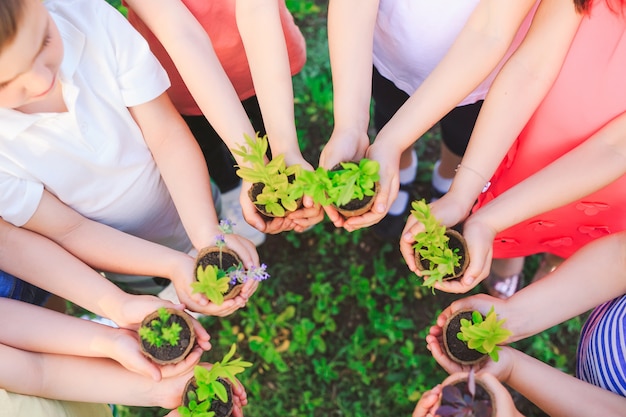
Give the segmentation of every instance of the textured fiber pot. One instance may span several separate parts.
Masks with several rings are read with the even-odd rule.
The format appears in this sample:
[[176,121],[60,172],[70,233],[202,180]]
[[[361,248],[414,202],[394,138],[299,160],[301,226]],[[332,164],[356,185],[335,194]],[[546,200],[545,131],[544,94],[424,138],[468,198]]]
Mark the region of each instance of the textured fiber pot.
[[[140,338],[140,346],[143,353],[155,362],[159,364],[172,364],[180,362],[189,354],[195,343],[196,336],[190,316],[183,311],[169,308],[167,310],[171,315],[166,324],[169,325],[173,322],[177,322],[182,328],[180,335],[178,346],[172,346],[166,343],[159,347],[151,345],[146,341]],[[140,326],[152,327],[151,322],[159,317],[158,311],[156,311],[145,317]]]
[[[264,205],[255,203],[258,195],[262,193],[265,186],[265,184],[259,182],[252,185],[248,191],[248,196],[255,206],[258,211],[264,216],[268,218],[272,218],[279,217],[266,210]],[[298,210],[302,207],[302,197],[296,201]],[[285,210],[285,216],[293,211]]]
[[466,310],[461,310],[448,318],[443,328],[443,344],[446,352],[451,359],[459,364],[470,365],[478,363],[486,359],[488,355],[469,348],[465,342],[458,339],[457,335],[461,330],[460,320],[463,319],[472,320],[472,311]]
[[[212,246],[201,249],[196,257],[196,261],[194,270],[195,272],[200,265],[203,269],[210,265],[214,265],[225,271],[230,267],[242,264],[242,261],[235,251],[224,247],[220,248],[216,246]],[[240,293],[243,284],[229,285],[229,289],[224,295],[224,300],[232,299]],[[221,252],[221,262],[220,259],[220,250]]]
[[[470,261],[467,244],[464,237],[457,231],[451,228],[447,228],[445,233],[449,238],[448,245],[453,250],[458,249],[458,254],[460,257],[460,266],[455,267],[454,275],[449,275],[444,277],[443,280],[451,280],[459,278],[465,273]],[[423,262],[427,262],[421,258],[418,250],[416,250],[415,255],[416,265],[419,270],[429,269]]]
[[[475,407],[472,414],[463,414],[481,417],[497,417],[497,403],[495,395],[492,391],[481,379],[479,375],[474,375],[475,389],[473,400]],[[445,387],[455,386],[459,390],[463,397],[468,398],[472,396],[468,388],[468,382],[469,378],[467,373],[457,373],[449,376],[441,383],[445,390]],[[446,402],[445,394],[441,399],[440,406],[450,405],[455,407],[455,404]]]
[[[379,189],[379,184],[377,181],[374,185],[374,195],[370,196],[364,196],[364,198],[360,200],[358,199],[354,199],[348,202],[347,204],[340,206],[333,204],[332,205],[342,216],[346,218],[358,216],[362,215],[370,210],[378,193]],[[336,171],[342,169],[342,164],[336,164],[330,171]],[[357,164],[358,164],[358,161],[350,161]]]
[[[233,396],[231,383],[227,380],[222,378],[218,378],[217,381],[221,383],[226,389],[228,397],[227,403],[217,399],[211,403],[210,411],[214,412],[216,417],[227,417],[231,416],[233,409],[233,402],[232,398]],[[189,404],[188,392],[195,391],[198,387],[195,377],[192,377],[187,383],[183,392],[182,404],[187,407]]]

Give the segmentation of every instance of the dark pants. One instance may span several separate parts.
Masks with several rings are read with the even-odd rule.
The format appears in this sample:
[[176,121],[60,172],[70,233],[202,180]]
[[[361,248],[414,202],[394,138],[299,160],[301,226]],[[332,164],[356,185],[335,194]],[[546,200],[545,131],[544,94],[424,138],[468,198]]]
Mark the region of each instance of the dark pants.
[[50,293],[3,271],[0,271],[0,297],[13,299],[41,306],[48,300]]
[[[235,161],[231,153],[215,130],[204,116],[188,116],[182,115],[184,119],[201,148],[207,164],[210,176],[222,193],[229,191],[237,187],[240,183],[240,179],[236,174]],[[254,128],[261,136],[265,135],[265,128],[263,122],[259,105],[255,95],[243,101],[242,104]]]
[[[467,147],[468,142],[483,101],[481,100],[475,103],[463,106],[456,107],[441,119],[440,123],[442,139],[445,145],[454,153],[458,156],[463,156]],[[378,132],[393,116],[409,97],[407,93],[396,87],[394,83],[381,75],[374,66],[373,72],[372,85],[372,94],[374,102],[374,126]]]

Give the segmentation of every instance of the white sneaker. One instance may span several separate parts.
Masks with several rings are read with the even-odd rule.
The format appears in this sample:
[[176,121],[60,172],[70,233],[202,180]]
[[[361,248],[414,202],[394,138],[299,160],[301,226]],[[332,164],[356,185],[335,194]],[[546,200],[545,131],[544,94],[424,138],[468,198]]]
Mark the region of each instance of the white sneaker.
[[264,242],[266,238],[265,234],[247,223],[243,215],[239,199],[242,187],[241,183],[237,188],[221,194],[221,209],[220,219],[228,219],[234,223],[233,232],[248,239],[253,242],[255,246],[259,246]]

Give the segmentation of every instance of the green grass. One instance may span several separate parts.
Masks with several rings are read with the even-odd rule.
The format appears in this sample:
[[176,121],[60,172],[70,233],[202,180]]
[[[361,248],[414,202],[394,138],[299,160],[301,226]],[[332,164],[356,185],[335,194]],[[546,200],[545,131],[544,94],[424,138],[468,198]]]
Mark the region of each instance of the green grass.
[[[247,417],[322,416],[368,417],[409,416],[421,393],[442,381],[446,375],[426,350],[424,337],[440,311],[458,296],[438,292],[434,295],[419,285],[415,276],[408,271],[396,245],[379,242],[368,229],[351,233],[335,229],[327,220],[303,234],[288,233],[272,236],[258,250],[272,277],[261,285],[247,307],[226,318],[206,318],[202,320],[212,337],[213,349],[203,357],[209,362],[221,358],[232,343],[238,343],[238,354],[255,364],[240,377],[248,393],[249,404],[244,411]],[[288,4],[307,39],[308,59],[303,71],[294,77],[295,107],[300,144],[305,158],[315,166],[324,142],[330,137],[332,122],[332,89],[326,37],[326,1],[290,0]],[[539,335],[517,343],[516,347],[567,372],[572,372],[581,318],[576,318]],[[428,189],[432,167],[438,151],[439,132],[435,127],[414,145],[420,157],[417,191]],[[164,415],[168,411],[155,408],[120,407],[121,416],[155,417]],[[527,416],[542,416],[541,411],[516,394],[517,407]],[[532,256],[527,263],[527,276],[531,276],[538,259]]]

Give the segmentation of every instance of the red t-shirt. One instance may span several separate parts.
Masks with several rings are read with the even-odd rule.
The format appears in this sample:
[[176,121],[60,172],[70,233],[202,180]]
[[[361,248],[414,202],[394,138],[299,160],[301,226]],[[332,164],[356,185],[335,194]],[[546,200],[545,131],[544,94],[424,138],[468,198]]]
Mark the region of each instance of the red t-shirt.
[[[567,55],[557,79],[509,151],[492,178],[489,190],[480,196],[475,210],[482,207],[517,184],[553,162],[591,137],[613,119],[626,111],[626,18],[623,14],[611,12],[605,1],[598,1],[593,3],[590,15],[584,17]],[[522,222],[498,234],[494,242],[493,257],[502,258],[530,255],[535,253],[548,252],[567,258],[584,245],[602,236],[626,230],[626,175],[586,197]]]
[[[217,56],[239,97],[242,101],[255,95],[253,83],[243,44],[237,27],[235,11],[235,2],[223,0],[181,0],[203,27],[209,36]],[[128,20],[145,38],[149,44],[152,51],[159,60],[169,75],[171,83],[168,93],[177,110],[183,115],[202,115],[201,111],[185,85],[180,75],[168,54],[156,37],[129,7],[128,12]],[[290,62],[291,74],[297,74],[302,68],[306,60],[306,49],[305,40],[283,0],[277,0],[279,3],[280,15]],[[262,23],[258,29],[262,31]]]

